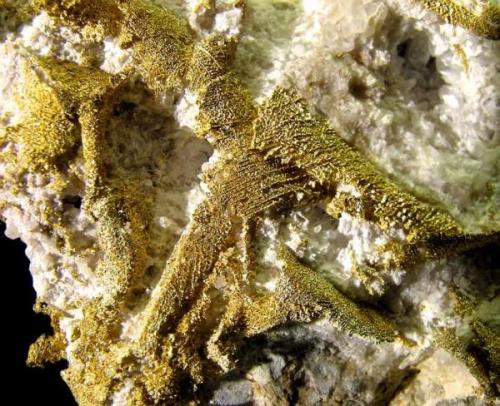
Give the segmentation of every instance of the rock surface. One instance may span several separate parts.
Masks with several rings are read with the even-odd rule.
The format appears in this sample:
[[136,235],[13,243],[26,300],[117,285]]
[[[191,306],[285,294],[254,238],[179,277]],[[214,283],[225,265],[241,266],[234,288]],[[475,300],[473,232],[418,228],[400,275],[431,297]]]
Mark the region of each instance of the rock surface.
[[[70,365],[62,374],[80,404],[201,404],[314,405],[319,404],[408,405],[491,404],[500,391],[500,268],[495,259],[500,229],[499,8],[481,1],[311,0],[186,1],[176,0],[90,1],[0,0],[0,211],[8,237],[25,241],[37,297],[37,309],[51,315],[55,336],[42,337],[31,347],[28,362],[35,365],[66,359]],[[442,10],[452,10],[452,20]]]

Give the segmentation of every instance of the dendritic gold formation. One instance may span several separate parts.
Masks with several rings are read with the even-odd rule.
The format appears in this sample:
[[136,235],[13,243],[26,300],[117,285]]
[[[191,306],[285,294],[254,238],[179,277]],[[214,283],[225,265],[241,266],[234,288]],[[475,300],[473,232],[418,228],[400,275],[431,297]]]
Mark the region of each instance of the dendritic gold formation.
[[[83,149],[85,194],[82,208],[96,220],[98,243],[104,255],[97,260],[95,272],[106,290],[101,298],[82,303],[83,315],[72,341],[73,360],[63,375],[81,405],[104,405],[127,379],[132,382],[130,404],[167,404],[197,399],[196,387],[208,377],[228,372],[238,363],[237,352],[243,340],[289,322],[309,322],[323,317],[332,321],[342,332],[379,342],[399,340],[405,346],[412,342],[399,334],[397,322],[379,309],[353,301],[301,261],[283,244],[278,251],[283,270],[273,292],[260,293],[251,288],[255,269],[252,232],[265,212],[282,211],[324,201],[327,213],[336,218],[343,212],[375,224],[387,232],[394,228],[403,229],[406,237],[397,244],[385,245],[383,259],[366,272],[376,275],[428,259],[435,259],[499,240],[500,233],[467,234],[457,220],[440,207],[426,203],[400,187],[337,134],[326,119],[313,113],[293,89],[277,88],[269,99],[257,105],[231,68],[238,41],[214,34],[197,42],[187,23],[172,12],[140,0],[36,0],[18,12],[29,14],[44,10],[64,24],[94,35],[118,35],[122,46],[133,51],[134,69],[114,76],[93,67],[90,60],[78,65],[24,53],[21,62],[26,84],[18,103],[26,113],[22,122],[0,134],[2,142],[14,142],[21,146],[20,151],[1,151],[0,160],[12,163],[18,173],[42,172],[51,175],[50,189],[63,190],[71,180],[77,150]],[[119,337],[123,311],[147,271],[146,255],[151,217],[151,201],[139,178],[122,178],[106,165],[107,131],[116,95],[123,89],[130,75],[139,75],[149,90],[158,94],[171,90],[187,89],[196,95],[198,106],[197,135],[209,141],[221,157],[203,176],[209,190],[207,198],[197,207],[189,225],[177,243],[149,301],[144,304],[137,341],[124,343]],[[496,393],[495,379],[500,367],[498,338],[487,326],[476,320],[472,326],[481,341],[490,371],[475,356],[452,330],[436,332],[436,342],[457,354],[469,366],[490,396]],[[450,1],[422,1],[423,5],[450,22],[485,37],[499,39],[498,9],[492,6],[480,17]],[[39,310],[51,315],[55,335],[41,337],[31,348],[28,361],[34,366],[64,358],[67,340],[58,327],[58,310],[39,304]],[[78,252],[59,215],[48,206],[41,214],[47,227],[59,236],[62,251]],[[230,289],[217,299],[219,309],[214,310],[216,280],[222,273],[230,282]],[[11,180],[9,188],[21,187]],[[17,12],[4,5],[8,13]]]
[[498,9],[498,5],[490,4],[483,9],[481,15],[477,15],[466,7],[450,0],[419,0],[425,7],[435,12],[441,18],[445,21],[455,25],[461,26],[473,32],[477,35],[492,39],[500,39],[500,34],[499,28],[500,22],[500,17]]

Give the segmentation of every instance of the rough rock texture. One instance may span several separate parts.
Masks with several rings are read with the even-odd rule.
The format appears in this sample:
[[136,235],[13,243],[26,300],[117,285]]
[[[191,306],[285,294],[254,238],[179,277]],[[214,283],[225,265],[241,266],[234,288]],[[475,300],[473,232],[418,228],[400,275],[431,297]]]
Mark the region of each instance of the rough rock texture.
[[55,335],[41,338],[30,348],[28,362],[35,366],[65,358],[69,365],[62,375],[81,405],[202,404],[312,405],[321,404],[411,405],[487,404],[495,402],[500,390],[500,270],[495,258],[500,232],[500,146],[499,117],[500,11],[493,1],[310,0],[186,1],[0,0],[0,212],[8,237],[25,241],[37,297],[37,310],[50,314]]

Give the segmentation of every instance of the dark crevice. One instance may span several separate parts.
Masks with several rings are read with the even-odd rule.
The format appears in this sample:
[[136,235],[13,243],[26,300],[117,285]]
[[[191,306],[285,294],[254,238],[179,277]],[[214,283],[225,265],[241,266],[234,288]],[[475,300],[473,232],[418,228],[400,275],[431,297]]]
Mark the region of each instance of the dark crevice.
[[363,80],[357,77],[353,77],[349,82],[349,90],[352,95],[358,99],[366,99],[368,96],[368,89],[367,85],[363,82]]
[[384,398],[380,402],[381,405],[388,404],[393,400],[401,393],[405,391],[415,380],[420,372],[420,370],[416,368],[411,368],[401,372],[399,383],[395,382],[387,388]]
[[52,331],[49,317],[34,312],[35,292],[32,286],[32,280],[29,270],[29,261],[24,253],[26,246],[19,240],[10,240],[4,234],[6,225],[0,221],[0,251],[3,261],[4,285],[8,294],[2,294],[3,308],[7,310],[4,320],[3,331],[8,331],[4,338],[4,355],[3,370],[6,381],[4,397],[12,404],[25,405],[35,404],[60,405],[77,405],[70,391],[60,374],[61,370],[67,368],[67,362],[63,361],[49,365],[44,368],[31,368],[26,365],[26,359],[30,345],[42,334],[50,335]]
[[426,64],[426,67],[429,72],[430,73],[435,75],[437,70],[436,63],[436,57],[432,56],[430,56]]
[[435,56],[431,54],[431,48],[430,40],[427,33],[422,31],[413,31],[409,37],[395,45],[395,52],[397,56],[401,61],[400,70],[401,77],[408,81],[408,83],[412,83],[411,93],[415,97],[417,102],[423,101],[422,99],[428,98],[435,101],[438,90],[444,83],[438,72],[437,65],[438,62]]
[[294,374],[290,387],[289,401],[289,405],[293,406],[301,404],[300,403],[300,388],[303,387],[305,383],[304,376],[303,372],[299,371]]
[[398,57],[403,58],[405,58],[407,54],[410,41],[411,40],[405,40],[397,45],[396,50]]
[[72,206],[77,209],[80,209],[82,205],[82,197],[78,195],[69,195],[63,198],[63,204],[71,205]]
[[113,115],[115,116],[119,116],[123,117],[124,116],[131,117],[135,112],[137,108],[137,104],[126,100],[122,100],[113,107]]

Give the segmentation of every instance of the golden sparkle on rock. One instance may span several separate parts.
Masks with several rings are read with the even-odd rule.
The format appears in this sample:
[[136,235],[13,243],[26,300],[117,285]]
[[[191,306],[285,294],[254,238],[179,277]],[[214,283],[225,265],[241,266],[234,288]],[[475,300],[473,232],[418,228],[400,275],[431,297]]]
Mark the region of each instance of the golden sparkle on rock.
[[[2,153],[1,160],[16,162],[17,171],[45,171],[63,179],[63,162],[72,160],[80,147],[83,152],[85,177],[84,209],[96,220],[98,246],[104,254],[97,264],[96,275],[106,290],[102,297],[82,304],[83,316],[73,341],[72,360],[63,375],[80,405],[104,405],[128,378],[132,383],[130,404],[164,404],[183,400],[181,382],[202,383],[208,375],[220,374],[233,368],[239,341],[288,322],[307,322],[327,317],[341,330],[376,342],[400,340],[395,321],[375,309],[354,302],[316,272],[300,262],[284,245],[278,250],[282,267],[276,290],[262,295],[252,291],[252,229],[268,211],[283,211],[323,200],[331,217],[346,212],[388,230],[397,226],[406,232],[405,242],[387,248],[391,259],[379,265],[380,271],[428,258],[437,258],[498,239],[499,234],[466,235],[458,221],[442,209],[423,202],[391,181],[355,149],[345,142],[325,119],[309,112],[305,103],[291,90],[279,88],[259,107],[231,69],[237,40],[214,35],[196,42],[187,23],[171,12],[143,1],[34,0],[34,10],[45,10],[63,25],[80,27],[89,35],[117,34],[123,46],[132,49],[135,71],[112,76],[97,69],[25,54],[22,61],[26,84],[25,95],[19,102],[24,115],[20,123],[0,136],[20,146],[18,154]],[[137,74],[155,95],[188,88],[196,95],[199,108],[197,135],[210,141],[221,157],[204,175],[209,191],[207,199],[198,206],[186,231],[182,234],[152,295],[143,310],[136,342],[124,342],[119,337],[125,302],[145,273],[151,202],[138,180],[110,177],[105,164],[107,126],[116,94],[131,74]],[[498,38],[489,21],[497,14],[477,17],[448,1],[425,1],[421,3],[451,21],[487,37]],[[56,328],[56,336],[39,338],[30,351],[29,360],[33,365],[63,357],[65,342]],[[214,289],[215,279],[222,274],[229,276],[230,288],[223,293]],[[359,197],[337,191],[339,185],[350,185]],[[478,327],[478,334],[485,343],[493,342],[488,332]],[[466,363],[476,365],[468,352]],[[457,348],[454,340],[442,340]],[[56,312],[49,312],[57,325]]]
[[500,39],[500,7],[495,4],[488,4],[484,6],[481,15],[477,15],[469,9],[452,0],[416,0],[426,8],[436,13],[440,18],[448,23],[459,26],[471,31],[477,35],[496,40]]

